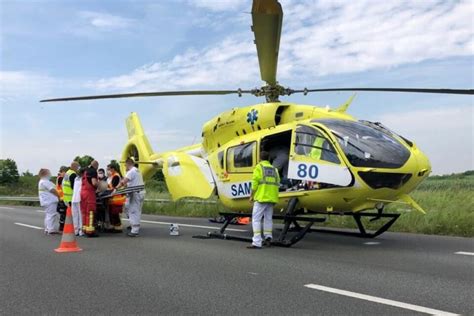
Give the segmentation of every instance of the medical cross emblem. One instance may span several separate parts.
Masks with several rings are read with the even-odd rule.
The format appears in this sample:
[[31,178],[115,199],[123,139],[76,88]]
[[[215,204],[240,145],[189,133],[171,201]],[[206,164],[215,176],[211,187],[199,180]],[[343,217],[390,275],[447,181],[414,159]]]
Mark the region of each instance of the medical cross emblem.
[[251,111],[247,113],[247,122],[251,124],[252,126],[258,119],[258,111],[254,109],[251,110]]

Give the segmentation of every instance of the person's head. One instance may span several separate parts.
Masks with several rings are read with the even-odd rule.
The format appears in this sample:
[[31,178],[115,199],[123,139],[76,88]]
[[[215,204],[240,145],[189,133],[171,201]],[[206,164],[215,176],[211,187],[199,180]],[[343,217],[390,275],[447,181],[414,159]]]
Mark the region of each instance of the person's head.
[[261,151],[260,154],[260,161],[268,161],[269,159],[269,152],[265,151]]
[[116,168],[114,164],[108,164],[107,167],[107,173],[109,177],[113,175],[112,174],[116,173],[117,172]]
[[80,168],[80,164],[76,161],[73,161],[70,166],[70,169],[76,172],[78,172],[79,168]]
[[98,179],[101,180],[105,178],[105,170],[103,168],[99,168],[101,169],[98,169]]
[[93,160],[90,165],[91,167],[97,170],[99,168],[99,164],[97,160]]
[[86,170],[86,168],[82,167],[81,167],[78,172],[78,173],[81,178]]
[[66,173],[69,168],[66,166],[61,166],[58,173],[58,176],[63,177],[65,173]]
[[47,178],[47,179],[51,178],[51,173],[49,169],[43,168],[39,170],[38,174],[40,178]]
[[128,171],[134,167],[135,167],[135,161],[131,158],[127,158],[125,162],[126,168],[127,172]]

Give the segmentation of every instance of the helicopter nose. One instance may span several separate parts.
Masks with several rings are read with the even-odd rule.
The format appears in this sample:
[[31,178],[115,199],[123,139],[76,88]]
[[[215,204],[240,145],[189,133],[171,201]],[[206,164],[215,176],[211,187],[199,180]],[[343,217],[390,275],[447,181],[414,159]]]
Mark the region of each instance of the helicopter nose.
[[418,177],[426,177],[431,173],[432,167],[431,169],[431,164],[428,157],[420,150],[417,147],[414,153],[417,161],[418,167],[417,173]]

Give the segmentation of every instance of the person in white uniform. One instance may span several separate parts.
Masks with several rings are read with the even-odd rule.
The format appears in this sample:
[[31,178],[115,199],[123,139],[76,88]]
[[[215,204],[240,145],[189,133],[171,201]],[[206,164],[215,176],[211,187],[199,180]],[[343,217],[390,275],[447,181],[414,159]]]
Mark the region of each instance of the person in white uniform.
[[82,180],[84,169],[79,170],[79,175],[74,178],[74,187],[71,204],[73,221],[74,228],[76,236],[83,236],[82,227],[82,215],[80,206],[81,194]]
[[44,222],[45,230],[45,234],[51,235],[54,234],[59,234],[58,227],[57,228],[59,214],[57,212],[57,207],[59,200],[59,194],[54,183],[50,181],[51,175],[50,170],[46,169],[40,169],[39,174],[40,180],[38,184],[38,189],[40,204],[45,210],[45,218]]
[[[142,208],[145,196],[145,190],[129,194],[128,199],[128,204],[127,208],[129,220],[131,225],[131,231],[127,235],[130,237],[137,237],[139,234]],[[140,186],[144,184],[142,176],[139,170],[135,165],[134,159],[128,158],[126,161],[126,168],[127,172],[125,177],[121,180],[121,186],[125,186],[129,187]]]

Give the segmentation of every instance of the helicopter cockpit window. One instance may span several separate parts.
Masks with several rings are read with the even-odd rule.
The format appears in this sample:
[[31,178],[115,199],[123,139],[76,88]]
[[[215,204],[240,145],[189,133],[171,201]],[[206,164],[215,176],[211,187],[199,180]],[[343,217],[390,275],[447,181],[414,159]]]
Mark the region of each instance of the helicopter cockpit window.
[[232,172],[252,172],[254,164],[254,158],[256,155],[256,142],[251,142],[253,143],[248,143],[229,148],[227,152],[227,171]]
[[339,164],[340,161],[334,148],[328,139],[320,132],[315,128],[303,125],[299,125],[296,130],[295,153],[299,155],[307,156],[315,159],[316,160],[321,160],[333,163]]
[[390,134],[368,125],[361,122],[354,121],[327,119],[313,121],[323,124],[330,129],[332,133],[338,141],[349,161],[353,166],[360,167],[397,168],[402,167],[406,162],[410,156],[409,150]]

